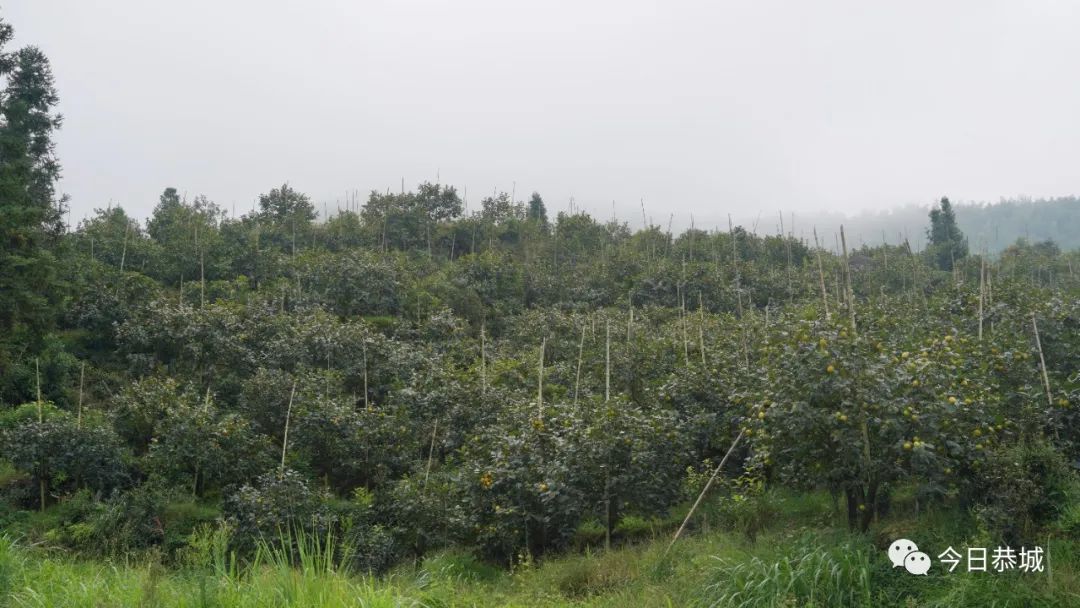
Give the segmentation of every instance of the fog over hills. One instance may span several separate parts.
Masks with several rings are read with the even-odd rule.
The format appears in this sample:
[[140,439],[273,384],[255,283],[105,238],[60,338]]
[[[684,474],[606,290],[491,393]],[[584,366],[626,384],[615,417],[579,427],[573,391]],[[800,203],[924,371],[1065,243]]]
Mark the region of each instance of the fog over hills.
[[[1004,199],[996,203],[954,202],[959,226],[966,236],[973,251],[984,250],[994,255],[1021,238],[1034,242],[1052,239],[1063,251],[1080,247],[1080,198],[1070,196],[1047,199]],[[915,249],[922,249],[925,243],[930,205],[915,204],[880,212],[866,212],[851,215],[840,213],[797,214],[784,213],[784,231],[809,241],[813,241],[812,228],[817,227],[819,235],[831,248],[832,234],[842,223],[856,246],[880,244],[883,240],[891,244],[902,243],[906,237]],[[758,233],[778,233],[780,225],[779,210],[756,217],[736,218],[736,222],[752,230],[755,224]],[[699,228],[726,227],[727,221],[726,217],[694,219]]]

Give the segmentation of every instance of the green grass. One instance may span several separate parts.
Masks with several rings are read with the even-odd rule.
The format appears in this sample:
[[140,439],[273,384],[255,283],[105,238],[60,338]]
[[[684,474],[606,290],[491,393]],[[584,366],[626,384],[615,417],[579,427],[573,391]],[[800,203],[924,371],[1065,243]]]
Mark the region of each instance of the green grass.
[[753,535],[725,526],[718,517],[707,533],[700,527],[665,554],[670,532],[665,526],[649,525],[653,538],[604,552],[591,549],[518,567],[512,572],[481,562],[463,550],[444,551],[375,579],[343,572],[336,567],[349,548],[335,545],[332,539],[298,538],[293,553],[263,546],[252,563],[242,568],[227,554],[222,536],[207,528],[185,566],[167,569],[146,556],[128,561],[98,562],[76,560],[0,538],[0,606],[127,606],[204,607],[291,606],[333,607],[378,606],[461,606],[726,607],[1031,606],[1063,607],[1080,605],[1080,543],[1069,532],[1072,520],[1052,531],[1060,536],[1048,539],[1050,572],[1041,574],[945,573],[938,568],[922,578],[891,568],[883,547],[900,533],[935,546],[943,542],[959,547],[984,544],[970,518],[954,509],[924,510],[916,517],[912,505],[897,500],[891,515],[865,535],[847,533],[827,494],[795,495],[769,494],[770,525]]

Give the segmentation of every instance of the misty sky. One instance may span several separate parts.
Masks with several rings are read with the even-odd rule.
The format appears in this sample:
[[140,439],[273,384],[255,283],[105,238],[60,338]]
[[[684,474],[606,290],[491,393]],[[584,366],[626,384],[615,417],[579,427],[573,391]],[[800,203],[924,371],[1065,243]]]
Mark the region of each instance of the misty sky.
[[1080,2],[1056,1],[716,1],[446,1],[106,0],[6,0],[0,12],[16,29],[15,45],[38,44],[52,60],[66,122],[57,143],[75,221],[111,200],[145,218],[165,185],[212,198],[228,210],[248,211],[256,195],[286,181],[332,208],[347,190],[395,189],[435,178],[467,189],[471,207],[494,190],[541,191],[551,210],[565,209],[570,197],[595,215],[609,217],[613,198],[623,218],[640,225],[640,197],[658,224],[674,211],[680,224],[693,212],[703,225],[733,214],[878,209],[948,196],[960,200],[995,200],[1003,196],[1080,194]]

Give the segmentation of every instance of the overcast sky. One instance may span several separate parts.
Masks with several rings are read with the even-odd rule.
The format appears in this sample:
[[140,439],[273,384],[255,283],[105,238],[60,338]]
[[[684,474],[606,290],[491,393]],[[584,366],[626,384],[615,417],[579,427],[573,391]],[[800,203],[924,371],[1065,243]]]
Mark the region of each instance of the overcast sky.
[[1000,196],[1080,194],[1080,2],[1070,1],[707,1],[313,0],[289,2],[273,0],[5,0],[0,13],[16,28],[16,45],[38,44],[52,60],[66,122],[57,142],[75,220],[112,200],[144,218],[165,186],[210,197],[228,210],[249,211],[254,197],[285,181],[332,208],[347,190],[383,190],[435,179],[466,188],[471,206],[494,190],[541,191],[552,210],[565,209],[570,197],[597,216],[609,217],[615,199],[620,216],[640,225],[640,198],[658,223],[675,211],[678,223],[692,213],[706,223],[733,214],[881,209],[948,196],[961,200],[997,200]]

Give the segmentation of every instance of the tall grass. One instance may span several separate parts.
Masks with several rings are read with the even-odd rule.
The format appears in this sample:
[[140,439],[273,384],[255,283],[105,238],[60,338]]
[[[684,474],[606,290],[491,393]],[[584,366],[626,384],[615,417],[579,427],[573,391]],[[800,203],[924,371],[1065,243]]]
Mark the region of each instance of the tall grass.
[[[340,607],[567,606],[666,608],[677,606],[729,608],[809,607],[813,608],[915,606],[937,608],[964,606],[1072,608],[1080,605],[1080,543],[1069,537],[1076,520],[1065,521],[1054,539],[1047,540],[1049,572],[1044,574],[946,573],[935,570],[919,578],[893,569],[876,538],[830,527],[824,519],[832,512],[827,495],[775,495],[772,524],[754,539],[737,529],[686,536],[667,554],[667,536],[609,551],[562,556],[510,572],[481,562],[462,548],[433,555],[417,564],[407,564],[380,578],[353,571],[353,548],[333,536],[292,529],[258,543],[253,558],[242,562],[230,551],[230,531],[220,526],[197,529],[179,566],[167,569],[151,556],[116,562],[74,561],[0,536],[0,607],[167,607],[200,608],[293,607],[336,608]],[[886,520],[876,532],[917,531],[920,538],[962,539],[977,531],[966,517],[942,516]]]
[[344,554],[341,545],[332,539],[293,531],[272,542],[261,543],[253,560],[241,568],[225,549],[220,537],[206,532],[205,553],[199,557],[210,557],[206,568],[187,567],[170,573],[155,561],[117,563],[69,561],[35,554],[6,537],[0,538],[0,606],[22,607],[117,606],[205,608],[250,608],[267,606],[328,608],[363,607],[399,607],[420,605],[417,601],[403,596],[393,584],[380,584],[369,576],[354,576],[340,568]]
[[850,541],[835,545],[827,545],[803,543],[788,554],[776,559],[763,559],[755,557],[741,563],[719,557],[714,575],[717,580],[707,588],[708,605],[736,608],[760,608],[780,606],[830,607],[853,606],[874,606],[871,579],[871,559],[866,545]]

